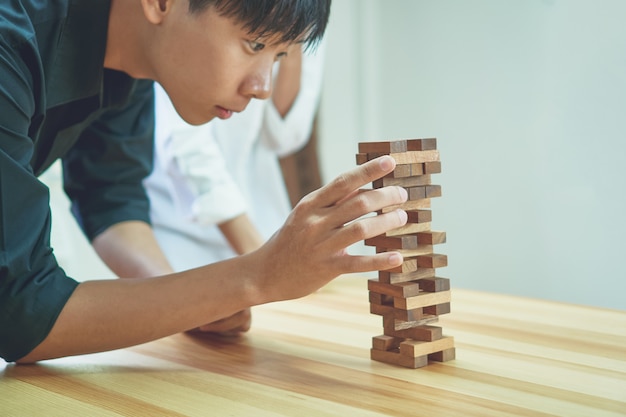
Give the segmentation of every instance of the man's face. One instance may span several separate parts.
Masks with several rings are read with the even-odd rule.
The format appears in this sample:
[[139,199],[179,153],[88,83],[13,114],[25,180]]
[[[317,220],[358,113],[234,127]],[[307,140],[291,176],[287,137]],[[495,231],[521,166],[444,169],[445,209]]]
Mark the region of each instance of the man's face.
[[256,39],[233,20],[221,16],[211,7],[204,11],[192,15],[187,11],[187,1],[176,1],[167,17],[162,23],[156,39],[153,60],[155,67],[156,80],[162,85],[170,97],[178,113],[190,124],[202,124],[216,117],[223,119],[229,118],[233,112],[242,112],[252,98],[267,99],[271,93],[272,69],[274,62],[289,51],[291,45],[284,43],[275,44],[268,39]]

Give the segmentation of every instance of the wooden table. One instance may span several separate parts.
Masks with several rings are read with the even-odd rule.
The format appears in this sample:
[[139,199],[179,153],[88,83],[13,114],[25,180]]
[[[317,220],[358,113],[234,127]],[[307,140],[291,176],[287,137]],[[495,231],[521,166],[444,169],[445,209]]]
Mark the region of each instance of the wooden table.
[[343,416],[541,416],[556,415],[572,417],[626,416],[626,313],[453,288],[452,314],[440,317],[444,333],[456,337],[457,360],[432,364],[420,369],[407,369],[369,360],[371,337],[382,333],[382,319],[369,313],[366,279],[358,277],[342,277],[308,298],[254,308],[253,330],[241,338],[215,338],[178,335],[132,348],[104,353],[48,361],[32,366],[0,365],[0,416]]

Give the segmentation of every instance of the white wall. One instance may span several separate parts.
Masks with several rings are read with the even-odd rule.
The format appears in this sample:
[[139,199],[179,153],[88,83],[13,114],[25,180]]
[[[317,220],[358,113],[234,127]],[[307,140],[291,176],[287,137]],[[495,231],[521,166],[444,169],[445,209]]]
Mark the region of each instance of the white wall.
[[328,37],[327,68],[321,113],[321,139],[322,167],[325,180],[353,167],[358,141],[413,137],[438,137],[444,171],[434,178],[443,188],[443,197],[433,202],[433,227],[448,232],[448,243],[438,249],[449,256],[449,266],[440,272],[451,278],[454,286],[616,308],[626,309],[626,273],[623,266],[626,206],[626,2],[619,0],[436,0],[334,0]]

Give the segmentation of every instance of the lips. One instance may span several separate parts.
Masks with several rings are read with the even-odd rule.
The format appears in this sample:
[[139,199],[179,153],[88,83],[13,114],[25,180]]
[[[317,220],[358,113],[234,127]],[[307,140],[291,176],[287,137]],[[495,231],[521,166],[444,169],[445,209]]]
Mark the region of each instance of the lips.
[[216,106],[216,117],[225,120],[231,117],[233,113],[233,111],[220,106]]

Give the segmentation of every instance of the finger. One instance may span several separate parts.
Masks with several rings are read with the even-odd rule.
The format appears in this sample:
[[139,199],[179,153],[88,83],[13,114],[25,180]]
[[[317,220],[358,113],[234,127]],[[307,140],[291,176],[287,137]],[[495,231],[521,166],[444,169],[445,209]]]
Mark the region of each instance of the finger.
[[350,198],[340,203],[331,215],[331,221],[334,227],[341,226],[362,216],[382,209],[382,208],[403,203],[407,200],[408,194],[405,188],[396,186],[390,186],[386,187],[357,193]]
[[327,207],[332,205],[339,201],[359,188],[393,171],[396,164],[394,159],[387,155],[385,155],[361,165],[354,169],[341,175],[320,189],[315,194],[315,198],[319,207]]
[[386,252],[368,256],[343,255],[340,261],[340,265],[339,266],[343,273],[356,273],[391,269],[401,265],[403,261],[403,258],[401,254],[397,252]]
[[334,247],[338,249],[347,247],[359,241],[383,234],[389,231],[405,225],[407,221],[407,213],[403,210],[397,209],[390,212],[374,216],[366,217],[357,220],[344,226],[340,229],[330,238],[329,243]]

